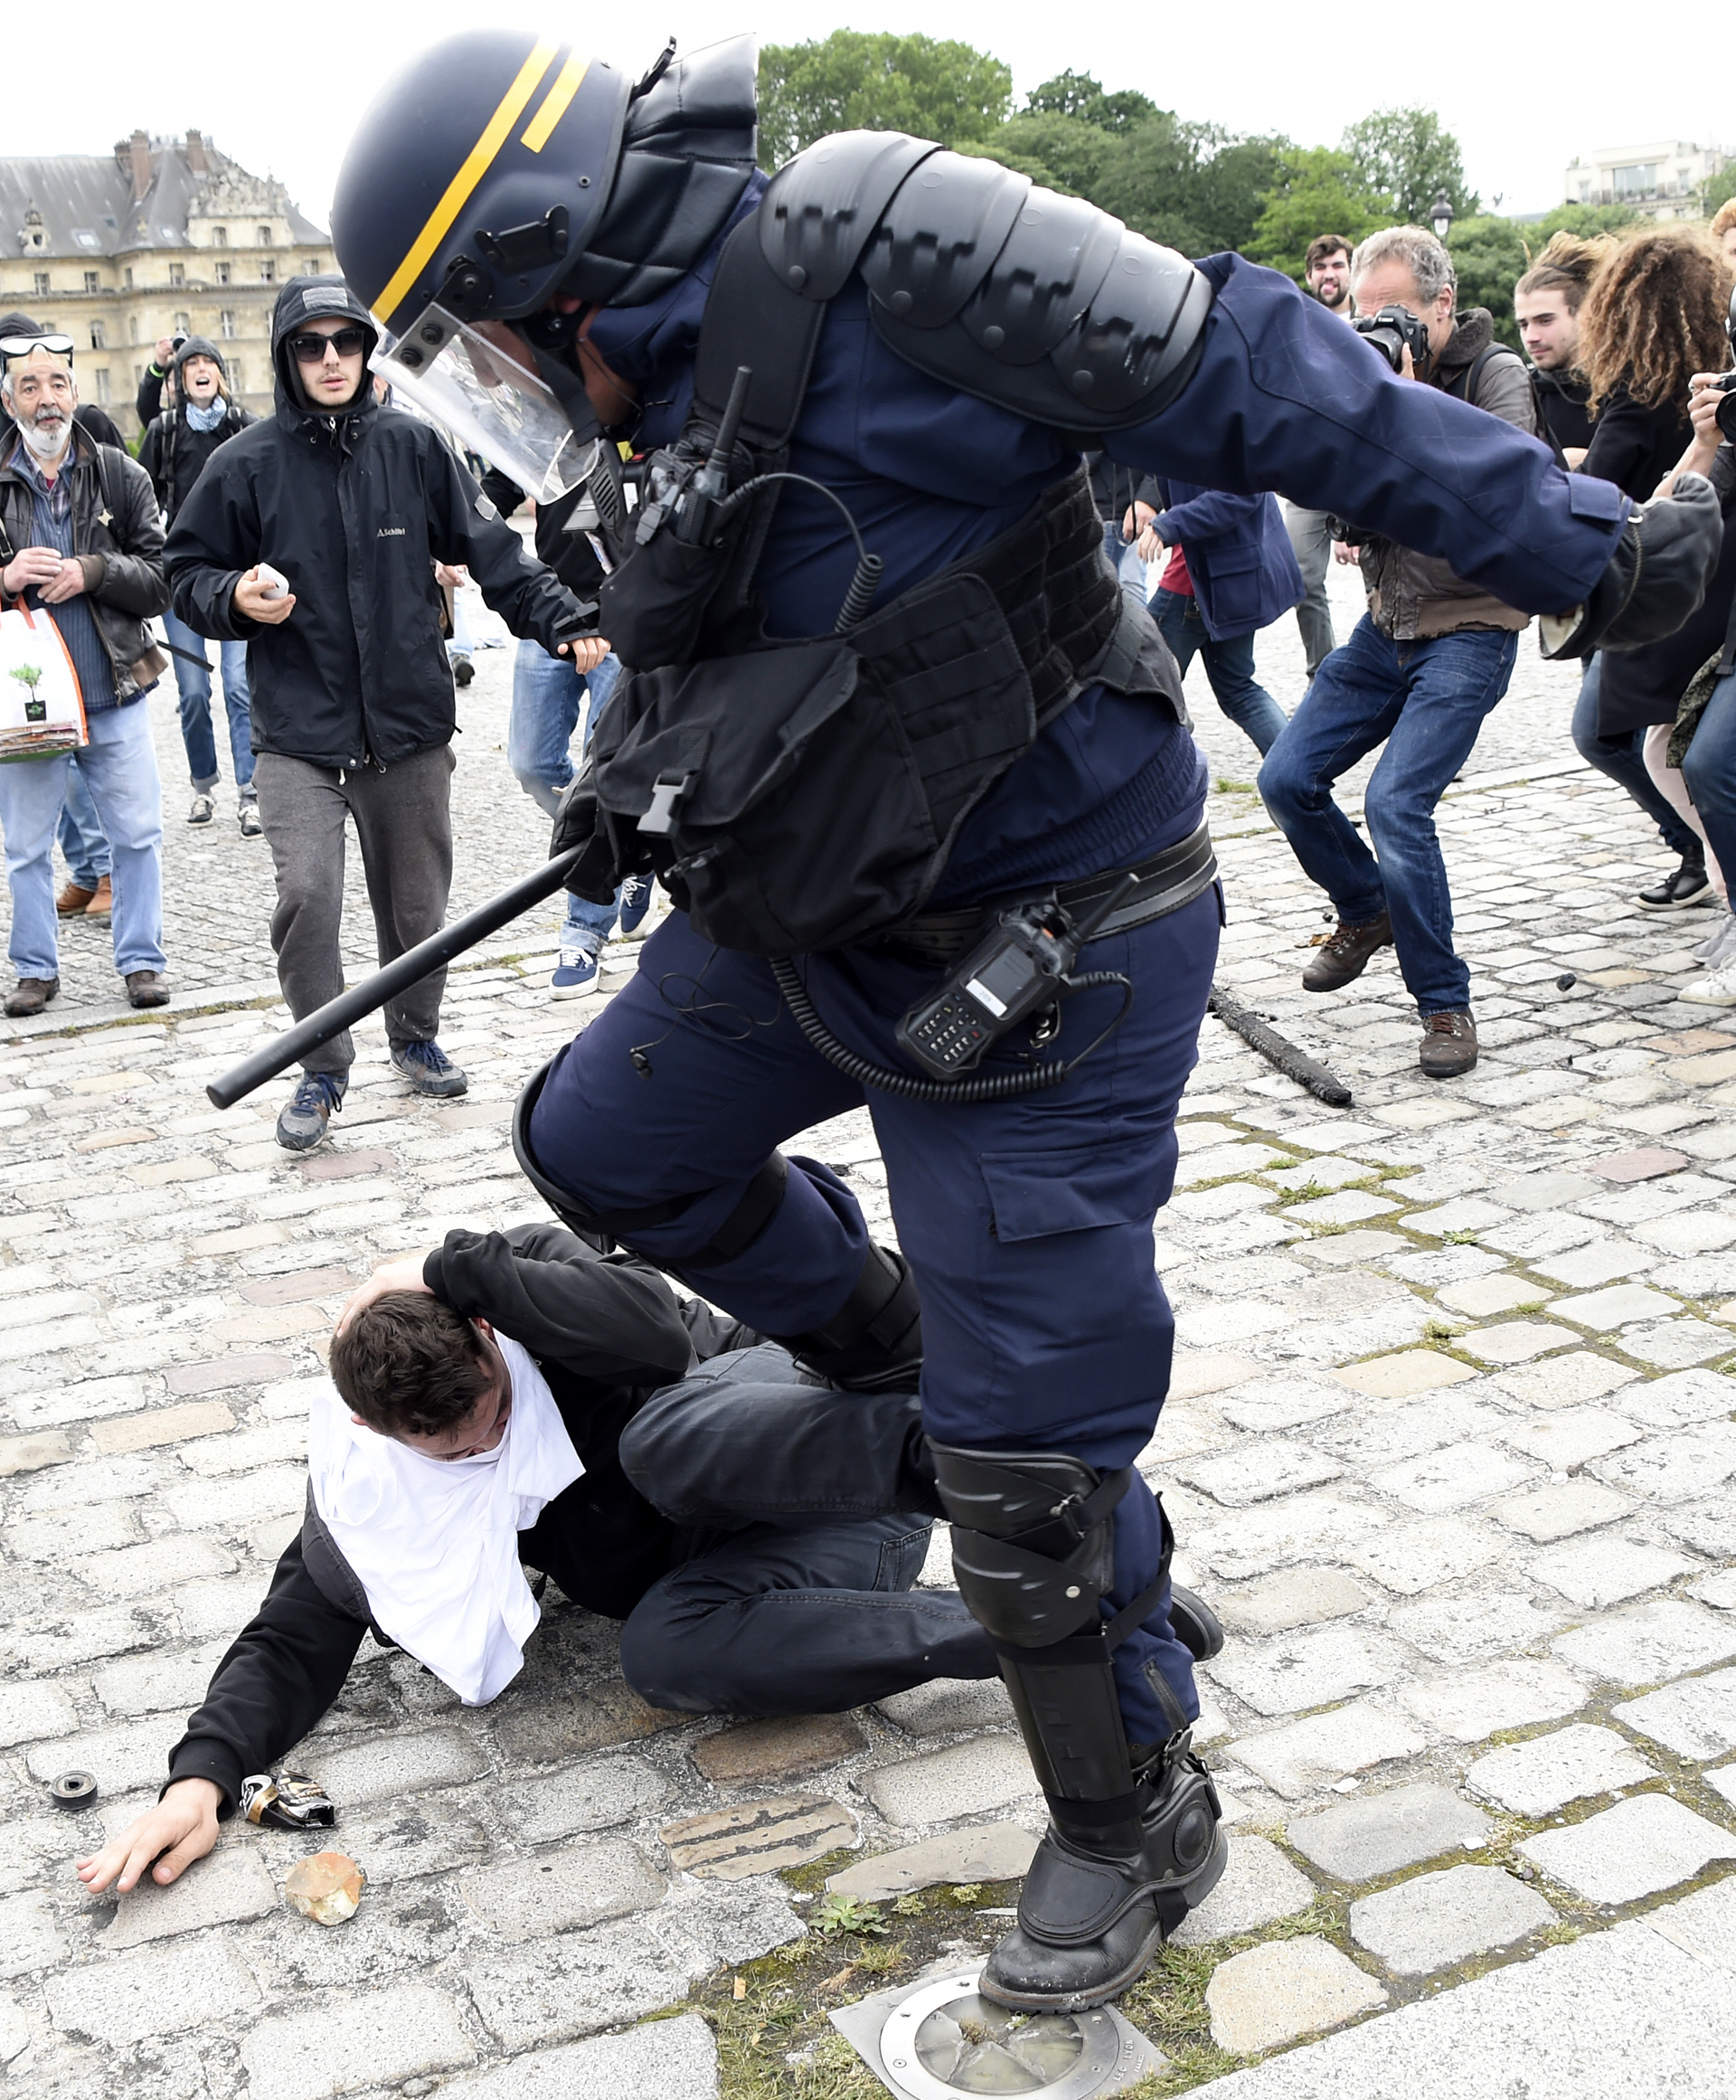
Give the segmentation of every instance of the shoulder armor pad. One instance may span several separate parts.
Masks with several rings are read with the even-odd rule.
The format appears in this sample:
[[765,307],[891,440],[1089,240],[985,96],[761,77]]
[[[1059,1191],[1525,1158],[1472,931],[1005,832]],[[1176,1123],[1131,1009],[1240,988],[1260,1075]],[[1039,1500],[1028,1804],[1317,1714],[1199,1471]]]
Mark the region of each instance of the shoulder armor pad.
[[781,282],[809,298],[827,301],[844,289],[893,195],[914,167],[942,150],[936,143],[893,132],[854,131],[826,137],[797,156],[772,178],[758,215],[763,253]]
[[761,245],[785,283],[814,300],[833,298],[858,265],[868,287],[874,326],[890,346],[920,371],[1033,420],[1081,432],[1118,429],[1156,414],[1178,393],[1196,364],[1213,294],[1206,279],[1186,260],[1132,232],[1090,202],[1049,192],[994,161],[945,151],[900,135],[854,132],[821,141],[789,164],[773,182],[761,213]]

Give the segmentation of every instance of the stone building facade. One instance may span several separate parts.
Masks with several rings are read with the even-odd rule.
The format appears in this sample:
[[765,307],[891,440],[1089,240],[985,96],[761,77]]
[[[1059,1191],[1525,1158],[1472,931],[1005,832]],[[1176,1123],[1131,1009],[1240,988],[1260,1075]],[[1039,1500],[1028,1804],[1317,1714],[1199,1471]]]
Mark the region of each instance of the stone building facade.
[[1664,140],[1631,147],[1600,149],[1573,162],[1564,174],[1564,202],[1599,206],[1618,204],[1655,220],[1698,219],[1703,215],[1703,198],[1707,183],[1725,166],[1728,157],[1722,151],[1680,140]]
[[138,434],[134,398],[158,337],[181,330],[207,336],[222,346],[238,399],[259,414],[271,410],[269,317],[280,283],[295,273],[335,268],[329,235],[298,212],[279,182],[253,175],[191,128],[184,139],[156,139],[138,130],[107,156],[0,156],[0,311],[21,309],[74,337],[81,397],[108,410],[129,438]]

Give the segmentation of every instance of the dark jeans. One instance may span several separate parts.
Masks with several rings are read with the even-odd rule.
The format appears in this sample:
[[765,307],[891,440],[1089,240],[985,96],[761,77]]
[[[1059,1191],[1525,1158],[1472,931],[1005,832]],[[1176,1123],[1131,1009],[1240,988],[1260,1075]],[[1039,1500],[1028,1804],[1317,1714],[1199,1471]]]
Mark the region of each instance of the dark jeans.
[[1699,853],[1699,840],[1651,780],[1643,761],[1644,728],[1605,736],[1599,733],[1598,719],[1601,662],[1595,655],[1586,668],[1571,720],[1571,733],[1575,747],[1590,765],[1619,784],[1658,828],[1667,849],[1681,856]]
[[805,1382],[784,1350],[767,1346],[714,1359],[682,1383],[655,1395],[623,1433],[620,1459],[632,1485],[690,1534],[690,1556],[652,1586],[629,1616],[621,1634],[622,1671],[639,1695],[660,1707],[763,1714],[842,1711],[939,1677],[986,1679],[997,1673],[995,1648],[955,1592],[914,1589],[929,1546],[935,1505],[930,1483],[911,1472],[910,1457],[921,1447],[916,1395],[844,1394]]
[[[1010,1101],[973,1105],[917,1103],[863,1090],[821,1058],[795,1026],[763,959],[713,948],[673,912],[644,946],[635,976],[552,1068],[532,1119],[531,1145],[545,1173],[597,1210],[632,1211],[687,1199],[674,1219],[631,1231],[632,1244],[677,1271],[723,1226],[774,1146],[866,1102],[882,1147],[901,1246],[915,1273],[923,1310],[922,1426],[932,1437],[965,1447],[1064,1451],[1106,1469],[1128,1465],[1149,1443],[1168,1384],[1175,1321],[1152,1262],[1152,1220],[1174,1185],[1176,1105],[1194,1062],[1218,946],[1219,901],[1211,892],[1170,916],[1089,945],[1083,968],[1125,972],[1136,989],[1127,1020],[1061,1086]],[[835,1316],[862,1272],[869,1233],[847,1182],[816,1160],[792,1158],[781,1205],[743,1253],[692,1272],[693,1289],[762,1333],[804,1333]],[[872,951],[840,951],[801,964],[825,1022],[862,1055],[893,1064],[896,1020],[937,982],[935,973]],[[1198,1710],[1189,1655],[1170,1627],[1165,1597],[1114,1655],[1117,1686],[1131,1738],[1160,1741],[1173,1726],[1144,1670],[1153,1664],[1189,1716]],[[1137,1471],[1116,1514],[1112,1609],[1133,1600],[1160,1572],[1165,1537],[1159,1504]],[[1072,1055],[1114,1018],[1121,995],[1108,986],[1067,1001],[1056,1055]],[[1018,1037],[986,1069],[1012,1070]]]
[[1719,679],[1685,755],[1682,772],[1694,804],[1704,826],[1709,845],[1729,880],[1736,880],[1736,674]]
[[[282,992],[294,1017],[301,1018],[337,995],[344,982],[339,941],[344,890],[346,818],[354,821],[375,924],[378,958],[382,966],[439,931],[444,922],[453,866],[449,784],[456,761],[449,746],[439,746],[381,771],[341,772],[269,752],[259,753],[254,776],[264,831],[274,857],[278,902],[269,925]],[[436,1037],[446,972],[440,968],[383,1008],[392,1047]],[[343,1076],[354,1063],[354,1043],[347,1030],[304,1058],[305,1071]]]
[[[1390,912],[1400,969],[1423,1017],[1469,1005],[1469,972],[1453,951],[1451,898],[1433,820],[1434,807],[1473,749],[1481,723],[1505,693],[1516,654],[1517,635],[1503,630],[1470,630],[1423,640],[1394,642],[1366,616],[1326,662],[1261,768],[1258,782],[1264,801],[1309,878],[1328,894],[1343,922],[1360,925]],[[1387,744],[1364,792],[1364,814],[1373,852],[1331,799],[1332,784],[1383,741]]]
[[1278,705],[1255,676],[1253,633],[1215,639],[1209,635],[1196,597],[1160,588],[1153,595],[1149,609],[1184,676],[1197,652],[1202,656],[1209,683],[1222,713],[1248,735],[1263,757],[1284,728],[1287,718]]

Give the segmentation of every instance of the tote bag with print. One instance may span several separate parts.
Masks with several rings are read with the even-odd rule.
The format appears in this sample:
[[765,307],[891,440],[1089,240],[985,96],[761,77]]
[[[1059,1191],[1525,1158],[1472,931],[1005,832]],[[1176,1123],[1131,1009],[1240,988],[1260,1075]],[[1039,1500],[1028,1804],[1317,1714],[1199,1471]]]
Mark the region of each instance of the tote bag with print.
[[80,687],[73,663],[55,623],[46,611],[18,606],[0,612],[0,763],[39,760],[75,750],[88,743],[88,729]]

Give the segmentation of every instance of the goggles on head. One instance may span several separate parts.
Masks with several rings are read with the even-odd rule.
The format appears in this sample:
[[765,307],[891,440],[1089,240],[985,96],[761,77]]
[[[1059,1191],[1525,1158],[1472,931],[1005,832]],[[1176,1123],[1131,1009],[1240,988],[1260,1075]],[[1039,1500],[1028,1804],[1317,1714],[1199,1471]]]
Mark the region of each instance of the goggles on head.
[[598,459],[599,440],[594,431],[580,435],[553,392],[529,364],[527,347],[506,324],[494,321],[466,322],[437,304],[425,308],[402,336],[386,338],[371,364],[420,411],[453,432],[539,503],[553,501],[589,479]]
[[11,363],[40,351],[71,361],[75,348],[74,339],[71,336],[57,332],[42,332],[37,334],[0,337],[0,362]]

